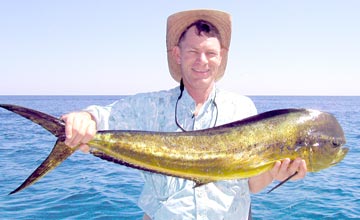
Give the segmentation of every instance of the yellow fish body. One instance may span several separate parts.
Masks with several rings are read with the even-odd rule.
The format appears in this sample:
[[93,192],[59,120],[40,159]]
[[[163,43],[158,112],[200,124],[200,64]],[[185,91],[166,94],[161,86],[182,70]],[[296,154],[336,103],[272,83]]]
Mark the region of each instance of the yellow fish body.
[[[238,121],[213,128],[195,131],[183,132],[171,132],[127,131],[120,130],[112,131],[98,131],[93,140],[88,143],[92,154],[103,159],[138,169],[193,180],[199,185],[215,181],[251,177],[271,169],[275,162],[287,158],[293,159],[300,157],[306,161],[308,171],[315,172],[329,167],[341,161],[349,150],[341,146],[345,143],[344,133],[336,118],[330,114],[315,110],[303,109],[282,109],[264,113]],[[28,178],[22,185],[11,193],[17,192],[32,184],[57,166],[73,153],[76,149],[65,145],[64,123],[55,117],[30,109],[18,106],[1,104],[1,107],[18,114],[40,125],[58,137],[56,144],[48,157]]]

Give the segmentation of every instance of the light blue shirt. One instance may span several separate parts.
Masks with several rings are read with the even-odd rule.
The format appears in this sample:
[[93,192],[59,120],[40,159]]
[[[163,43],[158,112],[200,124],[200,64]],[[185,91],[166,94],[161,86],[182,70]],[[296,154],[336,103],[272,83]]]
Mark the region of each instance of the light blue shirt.
[[[153,220],[159,219],[163,220],[182,219],[209,219],[213,220],[220,219],[247,219],[250,206],[250,193],[247,179],[243,179],[213,182],[194,188],[194,181],[147,172],[143,172],[145,183],[138,204]],[[135,130],[162,131],[181,131],[175,123],[175,104],[180,92],[179,87],[170,90],[126,96],[108,106],[103,107],[97,106],[91,106],[85,110],[92,114],[97,122],[97,130],[103,130],[111,129],[118,130],[124,129]],[[252,101],[244,96],[214,88],[209,97],[200,110],[194,118],[195,102],[185,90],[177,105],[177,116],[178,122],[186,131],[203,129],[224,124],[257,114],[256,109]]]

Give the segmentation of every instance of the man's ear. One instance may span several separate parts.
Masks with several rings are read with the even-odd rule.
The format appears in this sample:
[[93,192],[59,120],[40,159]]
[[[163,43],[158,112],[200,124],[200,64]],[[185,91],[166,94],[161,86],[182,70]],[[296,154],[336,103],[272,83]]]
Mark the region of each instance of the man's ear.
[[221,48],[220,53],[220,62],[221,62],[223,57],[226,53],[228,50],[224,48]]
[[175,60],[176,60],[177,64],[181,64],[180,53],[180,47],[178,46],[174,46],[172,50],[172,55]]

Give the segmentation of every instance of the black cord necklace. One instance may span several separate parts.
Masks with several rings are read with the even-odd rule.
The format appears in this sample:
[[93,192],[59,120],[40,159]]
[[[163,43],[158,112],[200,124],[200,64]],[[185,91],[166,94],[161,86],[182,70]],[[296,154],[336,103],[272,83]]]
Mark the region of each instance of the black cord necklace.
[[[178,98],[177,99],[175,106],[175,122],[178,128],[179,128],[184,132],[186,132],[186,130],[179,124],[177,116],[177,109],[178,103],[182,96],[183,95],[184,87],[183,79],[181,79],[180,82],[180,94]],[[218,107],[215,101],[216,96],[216,92],[215,90],[215,95],[213,100],[212,102],[214,106],[216,109],[215,123],[214,123],[213,127],[215,127],[217,122],[218,116]]]

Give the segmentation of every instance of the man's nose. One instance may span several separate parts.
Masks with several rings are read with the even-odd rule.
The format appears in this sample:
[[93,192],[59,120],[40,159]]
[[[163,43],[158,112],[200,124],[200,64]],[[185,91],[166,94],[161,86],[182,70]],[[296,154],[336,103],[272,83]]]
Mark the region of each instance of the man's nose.
[[199,53],[199,55],[198,60],[202,63],[208,63],[208,58],[206,54],[207,53]]

